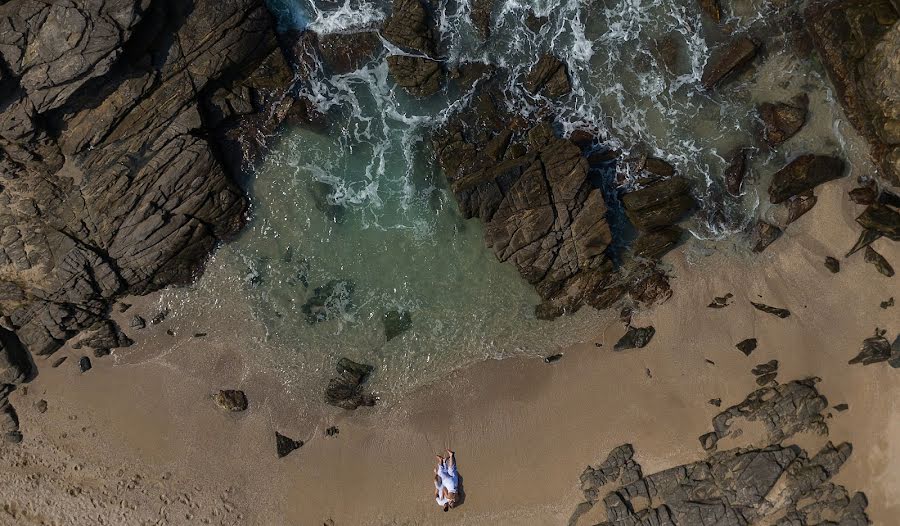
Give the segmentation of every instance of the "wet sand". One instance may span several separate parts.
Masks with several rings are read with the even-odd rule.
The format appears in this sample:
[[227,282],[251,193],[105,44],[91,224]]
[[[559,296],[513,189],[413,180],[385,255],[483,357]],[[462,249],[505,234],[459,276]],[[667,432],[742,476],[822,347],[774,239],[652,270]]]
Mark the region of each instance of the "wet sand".
[[[109,516],[107,524],[137,524],[141,510],[115,516],[123,500],[133,503],[153,519],[178,492],[193,494],[188,513],[166,515],[166,524],[194,524],[207,517],[212,524],[317,525],[332,519],[333,524],[564,524],[581,497],[577,478],[586,464],[600,461],[616,445],[631,442],[646,473],[704,457],[697,437],[711,429],[710,419],[720,410],[707,402],[721,397],[723,408],[737,403],[756,387],[750,368],[774,358],[781,362],[779,381],[818,375],[819,389],[833,405],[847,402],[851,408],[828,419],[830,437],[798,437],[804,444],[851,441],[855,451],[836,481],[868,495],[871,521],[888,526],[900,512],[900,444],[891,439],[900,433],[900,373],[885,364],[851,366],[846,363],[878,326],[896,336],[898,307],[880,309],[879,302],[900,296],[896,278],[883,277],[858,253],[845,261],[842,257],[860,232],[852,219],[861,210],[846,199],[850,178],[818,188],[819,203],[760,256],[740,256],[723,247],[705,251],[697,242],[664,258],[672,268],[674,296],[667,302],[635,316],[635,326],[653,325],[658,332],[646,348],[618,353],[610,350],[625,328],[612,312],[600,315],[593,340],[565,350],[562,360],[549,366],[536,357],[483,362],[449,374],[444,380],[379,407],[348,412],[291,398],[271,374],[252,365],[237,344],[215,334],[195,339],[190,333],[166,335],[166,322],[133,334],[138,344],[97,360],[91,372],[79,374],[76,362],[82,352],[65,349],[39,366],[41,372],[25,393],[17,392],[10,398],[19,411],[26,440],[15,450],[3,445],[0,500],[19,512],[12,524],[41,524],[20,511],[35,491],[45,500],[43,520],[69,524],[90,524],[70,509],[85,507],[84,517]],[[466,497],[460,508],[444,515],[431,499],[432,457],[447,446],[456,449]],[[251,401],[248,412],[225,415],[209,397],[218,388],[243,388]],[[147,492],[130,500],[128,492],[101,491],[102,487],[130,479],[135,472],[143,478]],[[275,430],[308,443],[285,458],[275,458]],[[783,320],[751,308],[750,300],[791,309],[792,316]],[[898,245],[880,239],[873,246],[896,266],[900,261]],[[759,339],[759,348],[747,358],[733,344],[750,336]],[[733,303],[724,309],[706,308],[713,297],[734,293]],[[152,315],[152,298],[143,298],[122,319],[138,312]],[[833,275],[822,264],[828,254],[841,259],[841,272]],[[48,364],[65,353],[71,357],[55,370]],[[40,415],[32,404],[46,398],[49,409]],[[326,437],[323,430],[334,424],[340,429],[338,436]]]

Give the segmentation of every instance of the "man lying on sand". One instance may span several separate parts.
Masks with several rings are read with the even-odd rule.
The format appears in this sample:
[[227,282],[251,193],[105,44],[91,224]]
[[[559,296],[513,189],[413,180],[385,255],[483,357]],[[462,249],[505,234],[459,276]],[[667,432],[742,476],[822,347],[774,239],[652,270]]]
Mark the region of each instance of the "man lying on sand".
[[438,463],[434,471],[435,475],[434,479],[435,489],[434,497],[437,503],[446,513],[451,508],[455,506],[457,502],[459,481],[455,461],[455,453],[447,448],[448,456],[445,458],[437,454]]

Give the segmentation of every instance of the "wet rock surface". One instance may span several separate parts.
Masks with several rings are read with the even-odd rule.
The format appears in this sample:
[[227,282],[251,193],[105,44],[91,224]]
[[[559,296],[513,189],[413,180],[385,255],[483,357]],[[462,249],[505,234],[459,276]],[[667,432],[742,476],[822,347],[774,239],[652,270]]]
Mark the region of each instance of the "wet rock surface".
[[886,258],[876,251],[870,246],[865,247],[864,261],[873,265],[879,273],[887,277],[893,277],[895,272],[893,268],[886,259]]
[[755,302],[751,302],[754,308],[763,312],[774,315],[780,318],[786,318],[790,316],[790,310],[783,308],[774,307],[764,304]]
[[346,358],[340,358],[336,365],[338,376],[331,378],[325,390],[325,401],[329,404],[348,410],[354,410],[361,406],[374,406],[376,402],[376,396],[363,392],[363,384],[374,369],[371,365],[358,363]]
[[749,356],[757,347],[758,342],[756,338],[750,338],[743,340],[734,346],[746,356]]
[[801,94],[789,102],[763,103],[758,108],[758,114],[763,123],[763,139],[769,146],[776,147],[797,133],[806,122],[809,100],[807,94]]
[[395,310],[387,312],[383,319],[385,336],[387,341],[399,336],[408,330],[412,327],[412,318],[410,312],[406,311]]
[[849,360],[848,364],[857,364],[868,365],[888,361],[894,367],[900,366],[900,337],[896,339],[893,345],[885,338],[886,330],[876,328],[874,335],[865,339],[862,343],[862,347],[858,354]]
[[557,97],[565,94],[569,92],[571,88],[566,65],[558,58],[552,55],[547,54],[542,56],[528,74],[524,82],[524,87],[529,91],[535,94],[541,93],[551,97]]
[[776,226],[761,220],[757,222],[752,235],[752,251],[756,253],[760,253],[782,235],[782,230]]
[[276,451],[278,458],[283,458],[305,444],[302,440],[294,440],[276,431],[275,433],[276,447]]
[[715,88],[728,78],[733,76],[743,70],[754,58],[757,52],[757,44],[749,37],[745,35],[737,37],[715,49],[708,59],[701,78],[701,85],[708,90]]
[[789,163],[775,174],[768,190],[770,201],[774,204],[780,203],[792,197],[810,190],[822,183],[842,177],[844,173],[844,162],[840,159],[828,156],[806,154],[798,157]]
[[393,0],[392,10],[381,31],[382,37],[408,54],[394,54],[387,57],[388,68],[391,75],[398,84],[415,96],[426,97],[437,92],[440,88],[444,73],[438,61],[434,58],[437,52],[434,22],[424,4],[418,0]]
[[651,326],[638,328],[631,326],[622,337],[618,340],[614,346],[614,351],[619,351],[637,348],[643,348],[648,344],[655,334],[655,328]]
[[810,3],[805,14],[806,25],[815,47],[836,90],[837,96],[854,128],[869,142],[871,155],[883,179],[893,185],[900,185],[900,129],[897,110],[900,97],[896,82],[900,68],[900,23],[900,13],[896,3],[889,0],[847,0],[839,2]]

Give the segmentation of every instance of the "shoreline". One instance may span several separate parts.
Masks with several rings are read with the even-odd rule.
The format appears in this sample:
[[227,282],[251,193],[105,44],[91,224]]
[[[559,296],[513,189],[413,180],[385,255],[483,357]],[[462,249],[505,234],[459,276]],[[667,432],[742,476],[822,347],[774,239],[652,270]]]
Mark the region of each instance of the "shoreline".
[[[568,348],[559,362],[549,365],[533,357],[475,363],[387,405],[348,413],[313,400],[306,410],[288,397],[275,379],[246,366],[241,351],[210,338],[193,339],[186,335],[164,338],[165,322],[147,333],[163,358],[127,363],[132,348],[114,351],[119,364],[108,358],[95,359],[91,372],[79,374],[74,353],[59,369],[43,363],[27,394],[13,393],[26,436],[21,456],[56,447],[91,467],[73,471],[73,463],[41,481],[53,499],[76,500],[65,491],[74,481],[89,486],[91,469],[134,467],[147,480],[168,480],[159,492],[201,487],[195,502],[212,502],[203,510],[218,509],[218,495],[228,495],[233,521],[214,519],[224,524],[373,524],[563,524],[581,499],[577,478],[585,465],[600,461],[617,444],[632,443],[638,460],[647,473],[705,457],[697,437],[711,429],[710,419],[722,409],[708,404],[709,398],[722,398],[723,408],[739,402],[756,387],[749,368],[773,358],[781,362],[779,382],[817,375],[830,406],[847,402],[851,408],[828,419],[830,437],[796,437],[806,443],[851,441],[855,451],[835,481],[869,496],[869,518],[881,525],[900,512],[900,446],[889,440],[899,428],[900,379],[888,365],[846,365],[876,326],[895,331],[896,307],[881,309],[878,302],[900,294],[893,280],[881,276],[857,253],[834,276],[822,265],[825,255],[842,255],[857,236],[854,206],[845,197],[853,182],[848,178],[819,187],[819,204],[759,257],[741,259],[719,252],[690,263],[694,256],[681,248],[665,258],[674,270],[673,297],[661,305],[635,314],[634,326],[654,325],[657,334],[646,348],[614,353],[610,349],[625,329],[610,311],[607,325],[596,328],[600,349],[589,343]],[[448,446],[456,449],[467,501],[446,515],[430,499],[429,477],[433,455]],[[218,388],[244,388],[251,402],[245,413],[224,414],[209,397]],[[275,430],[307,443],[283,459],[275,458]],[[784,320],[752,309],[748,299],[791,309],[792,316]],[[747,337],[759,338],[759,348],[747,358],[733,346]],[[736,297],[725,309],[708,309],[705,304],[729,291]],[[900,261],[897,246],[882,240],[874,244],[889,260]],[[33,467],[12,465],[8,474],[28,474]],[[33,404],[42,397],[50,408],[40,415]],[[339,435],[325,438],[324,427],[338,425]]]

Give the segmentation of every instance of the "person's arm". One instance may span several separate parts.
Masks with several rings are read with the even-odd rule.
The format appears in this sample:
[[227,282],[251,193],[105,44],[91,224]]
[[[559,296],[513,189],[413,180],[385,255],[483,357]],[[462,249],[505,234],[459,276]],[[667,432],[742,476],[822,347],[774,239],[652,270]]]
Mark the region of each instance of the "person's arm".
[[439,493],[439,489],[441,486],[440,478],[436,475],[434,479],[435,488],[434,493],[434,497],[438,499]]

